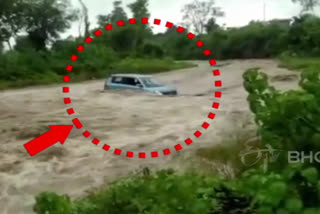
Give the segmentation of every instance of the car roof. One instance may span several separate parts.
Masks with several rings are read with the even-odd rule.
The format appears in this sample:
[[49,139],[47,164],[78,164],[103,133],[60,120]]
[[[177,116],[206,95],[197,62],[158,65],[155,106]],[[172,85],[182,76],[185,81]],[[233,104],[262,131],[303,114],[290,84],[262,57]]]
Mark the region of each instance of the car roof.
[[127,77],[138,78],[143,78],[141,77],[149,78],[153,76],[149,75],[135,74],[113,74],[110,76],[115,77]]

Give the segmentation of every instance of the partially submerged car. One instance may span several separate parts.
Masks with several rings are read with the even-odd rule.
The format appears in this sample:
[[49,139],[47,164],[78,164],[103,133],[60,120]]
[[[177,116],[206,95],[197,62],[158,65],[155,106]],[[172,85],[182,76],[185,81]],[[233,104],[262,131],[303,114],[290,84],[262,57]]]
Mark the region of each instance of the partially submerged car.
[[175,87],[159,83],[158,81],[154,79],[151,75],[129,74],[112,74],[105,82],[104,90],[111,89],[129,89],[154,93],[161,95],[177,95],[177,90]]

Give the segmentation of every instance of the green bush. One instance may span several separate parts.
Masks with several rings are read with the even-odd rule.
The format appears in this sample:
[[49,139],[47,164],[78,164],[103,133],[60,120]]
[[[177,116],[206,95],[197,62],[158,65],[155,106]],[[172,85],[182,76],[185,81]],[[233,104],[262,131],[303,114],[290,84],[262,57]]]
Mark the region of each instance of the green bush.
[[253,205],[257,207],[257,213],[318,213],[320,210],[319,206],[320,196],[319,175],[320,164],[315,162],[296,164],[289,164],[286,155],[285,151],[313,152],[319,150],[320,146],[320,119],[319,115],[320,107],[320,71],[303,71],[301,75],[300,90],[294,90],[281,93],[267,83],[267,76],[256,69],[251,69],[244,73],[244,86],[249,94],[248,99],[251,111],[255,114],[255,120],[259,128],[258,132],[262,139],[262,143],[271,145],[275,149],[282,149],[284,152],[279,160],[272,167],[273,171],[267,174],[263,174],[253,170],[247,172],[242,176],[237,183],[237,188],[248,195],[253,197]]
[[164,56],[164,50],[158,45],[150,43],[148,43],[144,45],[143,48],[142,54],[143,56],[147,56],[153,58],[163,58]]
[[[197,35],[196,40],[202,40],[205,44],[205,48],[210,48],[215,58],[222,59],[265,58],[276,57],[285,52],[290,54],[290,56],[320,56],[320,17],[309,15],[302,15],[291,20],[273,20],[266,22],[252,21],[247,25],[242,27],[225,29],[221,28],[216,29],[207,34]],[[208,57],[203,54],[201,49],[196,46],[195,43],[187,38],[185,33],[178,34],[173,27],[165,33],[156,37],[164,48],[166,53],[176,59],[207,59]]]
[[[94,79],[104,78],[109,74],[119,71],[123,72],[146,73],[154,73],[195,66],[193,64],[184,62],[175,62],[174,60],[166,59],[140,58],[128,58],[121,60],[119,56],[110,48],[95,44],[90,45],[81,53],[76,52],[77,43],[72,41],[62,41],[54,44],[51,53],[45,52],[37,52],[33,50],[19,52],[15,51],[8,52],[0,56],[0,89],[4,89],[10,87],[22,87],[30,85],[48,84],[61,82],[64,75],[70,75],[72,82]],[[71,63],[74,67],[73,71],[69,73],[65,71],[65,66]],[[70,62],[70,56],[75,53],[79,56],[77,62]]]
[[317,136],[317,130],[320,130],[320,120],[319,113],[320,109],[319,102],[319,97],[320,83],[319,72],[313,71],[304,71],[301,75],[301,80],[300,85],[303,90],[290,91],[281,93],[269,85],[267,81],[267,76],[256,69],[247,71],[244,75],[245,82],[244,85],[249,94],[248,100],[250,105],[251,110],[255,115],[256,122],[259,126],[259,133],[261,136],[263,141],[271,144],[274,148],[299,151],[310,151],[318,149],[319,147],[318,143],[320,139]]
[[54,193],[52,193],[46,192],[48,193],[43,193],[39,194],[36,198],[36,204],[34,207],[34,211],[38,214],[71,214],[72,212],[72,205],[69,197],[67,196],[60,196]]
[[0,80],[10,81],[23,80],[29,79],[29,77],[38,73],[45,73],[48,69],[48,62],[42,53],[38,53],[34,51],[31,51],[27,54],[13,51],[1,56],[0,65]]
[[109,213],[116,214],[143,213],[156,214],[160,213],[183,214],[207,213],[214,203],[211,196],[214,186],[219,183],[219,179],[202,176],[188,173],[180,175],[175,174],[170,170],[157,172],[153,175],[137,176],[122,180],[115,183],[106,188],[101,190],[94,194],[89,196],[85,200],[71,202],[66,196],[58,196],[52,193],[43,193],[36,198],[35,210],[37,214],[43,214],[46,212],[49,214],[103,214]]
[[307,14],[299,17],[295,17],[288,34],[289,49],[302,56],[306,55],[311,56],[320,56],[320,17],[308,14]]
[[241,58],[266,58],[276,56],[283,51],[287,50],[287,45],[286,36],[289,29],[289,25],[284,25],[278,21],[271,21],[268,25],[260,22],[252,22],[248,25],[244,27],[226,30],[220,30],[212,32],[207,40],[216,57],[220,59]]

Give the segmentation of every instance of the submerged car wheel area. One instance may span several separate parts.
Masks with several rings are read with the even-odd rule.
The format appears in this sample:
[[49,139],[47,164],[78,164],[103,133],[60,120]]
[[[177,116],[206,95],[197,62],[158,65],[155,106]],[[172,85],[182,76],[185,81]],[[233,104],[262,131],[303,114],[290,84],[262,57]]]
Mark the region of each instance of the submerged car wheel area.
[[160,95],[178,95],[177,90],[175,87],[167,85],[160,83],[151,76],[150,75],[128,74],[114,74],[109,77],[105,82],[104,90],[111,89],[121,89],[141,91],[152,93]]

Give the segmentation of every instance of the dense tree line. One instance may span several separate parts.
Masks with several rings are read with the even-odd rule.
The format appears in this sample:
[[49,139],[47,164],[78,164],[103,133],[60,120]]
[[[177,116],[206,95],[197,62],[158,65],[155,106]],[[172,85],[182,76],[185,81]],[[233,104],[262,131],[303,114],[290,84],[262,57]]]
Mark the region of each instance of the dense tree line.
[[303,15],[290,20],[274,20],[266,23],[260,22],[252,22],[247,26],[240,28],[224,30],[218,30],[209,34],[205,39],[216,54],[217,58],[259,58],[276,57],[284,53],[287,53],[291,55],[310,56],[319,56],[320,54],[319,47],[320,49],[320,18],[312,15]]
[[[187,32],[191,31],[197,34],[196,40],[200,39],[204,41],[207,47],[212,50],[214,57],[219,59],[242,58],[257,58],[276,57],[282,54],[309,56],[320,56],[320,18],[307,11],[312,11],[319,2],[315,0],[299,0],[302,6],[302,14],[290,20],[274,20],[267,22],[252,21],[247,26],[236,28],[227,28],[217,24],[216,19],[225,15],[222,8],[216,6],[214,0],[206,1],[195,0],[181,8],[184,15],[184,21],[181,25],[189,30],[181,34],[176,32],[177,25],[163,33],[154,34],[150,25],[146,24],[127,25],[104,33],[100,36],[79,56],[79,60],[75,64],[78,68],[74,73],[78,79],[99,78],[106,75],[106,69],[113,70],[123,58],[152,58],[161,59],[165,58],[180,59],[206,59],[194,42],[186,37]],[[84,43],[84,39],[95,32],[99,28],[104,28],[106,24],[114,23],[119,20],[129,20],[123,7],[128,7],[138,22],[143,17],[151,17],[148,8],[148,0],[137,0],[128,5],[124,6],[120,0],[114,1],[112,11],[108,14],[102,14],[98,16],[98,28],[90,29],[91,24],[88,20],[88,9],[82,0],[79,0],[82,10],[75,10],[68,0],[2,0],[0,4],[0,57],[0,82],[20,82],[26,84],[32,84],[36,79],[39,83],[56,82],[64,72],[64,68],[69,61],[70,55],[74,54],[77,46]],[[66,31],[77,20],[82,22],[83,29],[79,26],[79,36],[61,39],[60,34]],[[4,51],[4,47],[8,47],[9,51]]]
[[[16,84],[20,86],[24,85],[55,82],[62,79],[59,76],[64,74],[66,65],[70,62],[70,55],[77,53],[76,48],[79,44],[84,44],[84,39],[89,35],[93,34],[97,29],[89,29],[90,24],[88,20],[88,10],[83,1],[80,1],[82,7],[82,11],[73,9],[68,1],[62,0],[5,0],[0,2],[0,42],[1,46],[0,63],[0,85],[7,82]],[[154,55],[163,56],[162,49],[157,46],[145,41],[153,36],[152,31],[148,25],[142,24],[115,28],[111,33],[105,33],[98,38],[91,44],[87,46],[85,51],[79,55],[79,60],[73,64],[77,67],[72,74],[74,78],[79,80],[104,77],[107,69],[111,70],[122,58],[140,58],[149,57]],[[122,19],[127,21],[127,16],[121,4],[121,1],[114,1],[114,8],[110,14],[98,16],[98,23],[100,29],[105,27],[105,25]],[[138,20],[144,17],[149,17],[148,4],[148,0],[138,0],[127,6],[132,11],[133,17]],[[80,36],[61,39],[60,34],[66,31],[71,26],[72,22],[77,20],[83,21],[84,27],[84,32],[82,33],[80,28]],[[4,46],[6,46],[10,49],[4,52]]]

